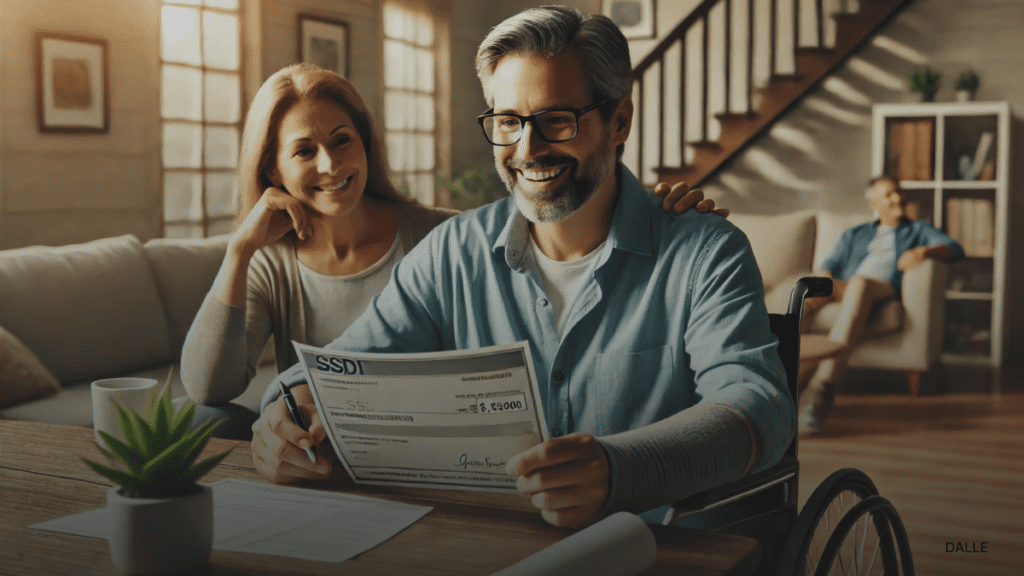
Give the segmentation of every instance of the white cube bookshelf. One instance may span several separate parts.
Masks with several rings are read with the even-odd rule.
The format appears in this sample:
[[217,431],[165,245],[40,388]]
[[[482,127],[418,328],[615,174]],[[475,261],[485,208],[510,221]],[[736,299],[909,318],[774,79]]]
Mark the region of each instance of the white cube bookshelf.
[[[1010,148],[1010,111],[1008,102],[952,102],[937,103],[878,104],[873,107],[872,173],[893,175],[899,179],[916,218],[927,220],[964,244],[969,256],[952,267],[946,302],[946,332],[942,362],[984,364],[998,367],[1003,363],[1005,345],[1007,240]],[[985,148],[986,133],[991,134],[991,142],[983,157],[977,158]]]

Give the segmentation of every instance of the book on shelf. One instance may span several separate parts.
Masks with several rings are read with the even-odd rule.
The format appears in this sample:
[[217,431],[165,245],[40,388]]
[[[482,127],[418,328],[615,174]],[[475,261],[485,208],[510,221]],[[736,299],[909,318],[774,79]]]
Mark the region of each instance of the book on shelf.
[[933,179],[933,157],[934,123],[932,119],[916,120],[907,119],[893,122],[890,126],[888,153],[888,171],[900,180],[925,181]]
[[948,236],[962,244],[963,232],[962,202],[960,198],[949,198],[946,203],[946,232]]
[[992,201],[983,199],[973,201],[975,202],[975,245],[977,252],[976,256],[992,257],[994,253],[994,209]]
[[933,180],[932,162],[933,124],[931,120],[922,120],[914,123],[914,151],[915,155],[914,164],[914,172],[916,176],[915,180]]
[[992,257],[994,253],[994,209],[992,201],[987,199],[957,198],[949,198],[946,203],[946,231],[949,236],[961,244],[967,256],[980,257]]

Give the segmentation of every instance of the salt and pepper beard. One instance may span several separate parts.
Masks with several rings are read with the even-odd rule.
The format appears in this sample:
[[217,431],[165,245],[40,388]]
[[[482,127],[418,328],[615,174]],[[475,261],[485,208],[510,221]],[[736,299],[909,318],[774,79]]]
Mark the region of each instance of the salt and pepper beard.
[[[509,192],[515,199],[520,212],[532,223],[558,222],[564,220],[583,206],[612,175],[615,165],[615,155],[605,148],[594,152],[590,157],[586,158],[582,168],[576,157],[549,155],[526,161],[518,161],[513,157],[503,163],[495,157],[495,168]],[[542,170],[564,166],[568,173],[566,182],[555,189],[536,193],[525,192],[518,187],[516,170]]]

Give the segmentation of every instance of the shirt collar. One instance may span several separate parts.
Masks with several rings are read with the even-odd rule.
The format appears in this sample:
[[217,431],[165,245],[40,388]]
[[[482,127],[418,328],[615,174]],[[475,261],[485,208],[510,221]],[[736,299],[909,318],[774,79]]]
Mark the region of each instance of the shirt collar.
[[[904,215],[899,220],[896,226],[898,228],[902,226],[910,223],[911,221],[908,216]],[[881,219],[877,218],[872,222],[872,225],[876,230],[880,224],[880,220]]]
[[[606,249],[620,249],[648,256],[653,255],[651,205],[648,193],[636,177],[620,162],[616,168],[621,177],[621,187],[608,236]],[[513,208],[505,226],[492,246],[492,251],[496,253],[503,248],[507,264],[513,269],[517,269],[522,265],[529,238],[529,221],[520,212],[511,198]]]

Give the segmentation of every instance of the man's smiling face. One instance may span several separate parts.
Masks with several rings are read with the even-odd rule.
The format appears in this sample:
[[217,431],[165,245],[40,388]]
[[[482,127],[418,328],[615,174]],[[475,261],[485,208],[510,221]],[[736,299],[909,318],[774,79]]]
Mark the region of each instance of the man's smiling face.
[[[532,222],[556,222],[565,219],[586,203],[596,191],[612,179],[615,163],[615,143],[610,136],[610,124],[603,121],[598,110],[580,116],[578,135],[567,142],[551,143],[543,141],[532,122],[528,122],[518,143],[494,149],[496,170],[517,202],[520,211]],[[501,60],[496,68],[490,84],[495,113],[509,112],[525,116],[544,110],[559,108],[584,108],[592,104],[594,98],[574,56],[564,53],[550,58],[538,55],[511,55]]]

